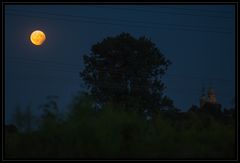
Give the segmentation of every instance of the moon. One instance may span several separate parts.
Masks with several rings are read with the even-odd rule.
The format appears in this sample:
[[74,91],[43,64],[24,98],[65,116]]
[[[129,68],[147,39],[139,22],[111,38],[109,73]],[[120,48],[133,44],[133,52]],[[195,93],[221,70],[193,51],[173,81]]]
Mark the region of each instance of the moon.
[[36,31],[33,31],[30,37],[31,42],[35,45],[38,46],[42,44],[43,44],[43,43],[46,39],[46,35],[44,34],[45,33],[39,30],[34,30]]

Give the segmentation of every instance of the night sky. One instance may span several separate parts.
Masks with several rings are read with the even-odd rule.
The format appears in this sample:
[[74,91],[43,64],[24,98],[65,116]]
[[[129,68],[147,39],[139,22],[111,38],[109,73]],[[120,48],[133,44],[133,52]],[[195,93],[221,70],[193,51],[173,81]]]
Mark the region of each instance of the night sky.
[[[172,64],[164,77],[164,82],[167,87],[165,94],[172,98],[176,106],[184,111],[188,110],[191,105],[199,105],[199,99],[203,85],[207,88],[211,86],[215,89],[217,100],[224,107],[229,107],[233,105],[233,100],[235,93],[235,9],[234,5],[5,5],[5,114],[6,122],[10,122],[12,112],[18,103],[24,108],[30,103],[36,115],[40,113],[39,107],[45,100],[46,96],[51,95],[55,95],[59,96],[59,105],[61,110],[66,109],[72,98],[77,92],[85,89],[83,82],[78,73],[84,68],[82,55],[89,53],[92,45],[100,41],[109,36],[115,36],[123,32],[127,32],[136,37],[145,36],[151,39],[165,56],[167,59],[171,60]],[[29,38],[31,33],[37,29],[42,30],[46,35],[46,40],[42,46],[35,46],[31,43]]]

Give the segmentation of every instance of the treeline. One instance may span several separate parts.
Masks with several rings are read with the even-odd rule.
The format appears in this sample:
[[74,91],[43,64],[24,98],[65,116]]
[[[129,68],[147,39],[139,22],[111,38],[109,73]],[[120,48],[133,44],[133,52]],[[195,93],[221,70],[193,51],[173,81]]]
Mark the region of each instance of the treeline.
[[[159,111],[153,116],[147,116],[144,114],[140,114],[133,109],[131,110],[122,108],[125,106],[115,105],[112,103],[106,103],[101,109],[94,107],[92,98],[87,95],[82,95],[75,98],[72,103],[67,114],[63,117],[59,112],[56,100],[53,98],[49,99],[47,103],[42,106],[43,113],[41,118],[36,121],[36,117],[33,117],[29,109],[25,114],[18,112],[18,118],[15,122],[15,125],[9,125],[5,127],[5,158],[8,159],[235,159],[235,122],[234,117],[217,117],[204,113],[190,111],[185,113],[181,113],[173,111]],[[34,128],[32,123],[38,123],[38,126]]]

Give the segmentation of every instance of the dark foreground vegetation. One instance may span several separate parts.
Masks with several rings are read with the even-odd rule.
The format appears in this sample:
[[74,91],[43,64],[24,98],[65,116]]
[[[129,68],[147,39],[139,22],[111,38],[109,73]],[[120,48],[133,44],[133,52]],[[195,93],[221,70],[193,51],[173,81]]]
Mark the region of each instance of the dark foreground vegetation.
[[8,159],[64,159],[182,159],[235,159],[235,136],[234,117],[226,117],[222,116],[218,117],[213,116],[203,113],[191,112],[181,113],[173,111],[160,111],[151,118],[146,118],[145,114],[140,114],[134,111],[125,110],[122,106],[107,103],[100,109],[93,108],[93,103],[90,97],[85,95],[77,97],[70,107],[70,111],[65,118],[59,114],[55,102],[51,101],[43,107],[44,114],[38,124],[38,129],[33,129],[29,123],[33,122],[31,118],[21,123],[21,119],[18,119],[18,124],[22,124],[17,129],[12,126],[5,127],[5,157]]

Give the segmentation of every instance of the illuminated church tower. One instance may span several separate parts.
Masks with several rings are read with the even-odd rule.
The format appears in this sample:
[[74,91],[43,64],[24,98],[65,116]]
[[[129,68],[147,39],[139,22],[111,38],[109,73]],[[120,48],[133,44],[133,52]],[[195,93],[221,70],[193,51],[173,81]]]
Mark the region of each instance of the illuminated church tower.
[[211,114],[218,115],[221,113],[221,104],[217,103],[216,96],[214,89],[210,87],[207,92],[207,98],[205,95],[205,89],[203,88],[201,97],[200,98],[200,111],[203,111]]
[[206,103],[211,104],[217,104],[216,95],[214,89],[210,87],[207,92],[207,97],[205,93],[205,89],[203,86],[202,90],[202,94],[200,98],[200,108],[204,107],[204,106]]
[[214,92],[213,88],[209,88],[208,91],[208,102],[213,104],[217,103],[216,98],[215,92]]

